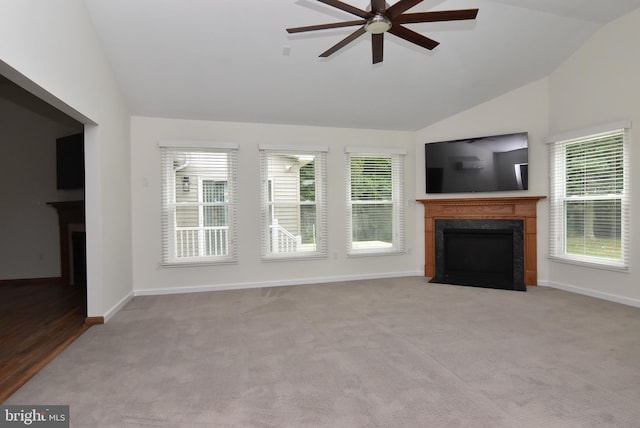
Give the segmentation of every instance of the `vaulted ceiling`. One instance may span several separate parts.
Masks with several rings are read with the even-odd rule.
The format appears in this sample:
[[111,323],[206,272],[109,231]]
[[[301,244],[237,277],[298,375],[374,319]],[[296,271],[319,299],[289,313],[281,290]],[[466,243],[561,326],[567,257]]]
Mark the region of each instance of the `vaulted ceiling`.
[[[133,115],[208,120],[292,124],[398,130],[416,130],[549,74],[606,23],[640,6],[639,0],[423,0],[408,12],[479,8],[477,20],[405,25],[411,29],[441,43],[430,51],[388,33],[384,33],[384,62],[372,65],[371,36],[366,33],[328,58],[318,58],[320,54],[358,28],[350,27],[288,35],[286,28],[359,19],[356,16],[314,0],[85,0],[92,20],[126,98]],[[343,0],[361,9],[369,8],[369,0]]]

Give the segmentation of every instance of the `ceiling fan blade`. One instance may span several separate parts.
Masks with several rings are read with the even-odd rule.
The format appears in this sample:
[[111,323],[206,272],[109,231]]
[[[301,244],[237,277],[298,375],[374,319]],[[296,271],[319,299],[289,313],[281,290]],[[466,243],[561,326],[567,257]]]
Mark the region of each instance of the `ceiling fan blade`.
[[371,0],[371,10],[374,14],[383,13],[385,12],[386,8],[386,1],[384,0]]
[[319,55],[319,57],[327,57],[329,56],[353,41],[366,32],[363,26],[330,48],[326,51]]
[[296,33],[328,29],[344,27],[358,25],[362,25],[367,21],[363,20],[354,20],[352,21],[348,21],[333,23],[316,25],[299,27],[289,28],[285,29],[289,33]]
[[388,8],[386,12],[386,16],[391,20],[392,20],[407,10],[418,4],[424,0],[401,0],[396,3]]
[[440,44],[438,42],[432,39],[426,37],[418,33],[401,26],[392,26],[388,31],[388,32],[408,41],[417,45],[425,48],[431,50]]
[[375,64],[383,61],[384,32],[380,34],[372,34],[372,52],[373,64]]
[[463,10],[435,11],[429,12],[409,13],[398,16],[394,21],[394,23],[402,24],[413,23],[419,23],[443,21],[468,20],[476,18],[479,9],[465,9]]
[[337,0],[316,0],[320,2],[334,7],[365,19],[369,18],[373,16],[373,14],[364,10],[355,7]]

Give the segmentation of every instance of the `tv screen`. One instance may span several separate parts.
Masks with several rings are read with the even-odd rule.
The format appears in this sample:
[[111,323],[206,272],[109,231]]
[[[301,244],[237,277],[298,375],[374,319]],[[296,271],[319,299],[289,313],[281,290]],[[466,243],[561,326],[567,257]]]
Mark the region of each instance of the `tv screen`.
[[429,143],[425,144],[426,176],[426,193],[492,192],[497,191],[528,190],[528,132],[516,133],[475,138]]
[[85,173],[84,164],[84,133],[80,133],[56,139],[56,167],[57,189],[61,190],[66,189],[80,189],[84,188],[84,177]]

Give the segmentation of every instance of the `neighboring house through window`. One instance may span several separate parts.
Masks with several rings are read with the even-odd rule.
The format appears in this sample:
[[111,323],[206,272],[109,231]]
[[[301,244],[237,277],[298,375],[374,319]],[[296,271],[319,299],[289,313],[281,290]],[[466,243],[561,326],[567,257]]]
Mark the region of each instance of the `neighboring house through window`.
[[198,195],[200,203],[199,218],[199,225],[204,234],[209,234],[208,239],[204,239],[205,247],[203,248],[204,254],[217,255],[229,254],[228,223],[228,181],[224,180],[201,179]]
[[551,138],[551,222],[550,257],[556,260],[624,270],[629,268],[629,212],[630,200],[628,156],[628,124],[617,124],[598,130]]
[[237,152],[237,145],[220,143],[166,141],[161,143],[163,190],[163,264],[182,264],[228,262],[235,261],[237,252],[235,245],[235,239]]
[[262,246],[263,259],[282,259],[320,257],[326,257],[327,252],[326,239],[326,156],[327,148],[319,147],[292,147],[261,145],[260,150],[261,155]]
[[404,251],[404,192],[403,188],[404,176],[404,151],[389,149],[367,149],[349,146],[346,150],[346,160],[347,180],[346,184],[347,202],[347,255],[360,255],[390,253],[400,253]]

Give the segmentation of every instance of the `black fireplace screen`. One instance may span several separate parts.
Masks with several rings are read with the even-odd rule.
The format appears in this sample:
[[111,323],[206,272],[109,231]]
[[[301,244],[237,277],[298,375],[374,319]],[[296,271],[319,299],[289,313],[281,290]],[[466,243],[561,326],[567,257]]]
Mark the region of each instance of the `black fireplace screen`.
[[436,274],[432,282],[492,288],[526,291],[524,280],[524,226],[522,220],[481,219],[483,220],[435,220],[435,250]]

